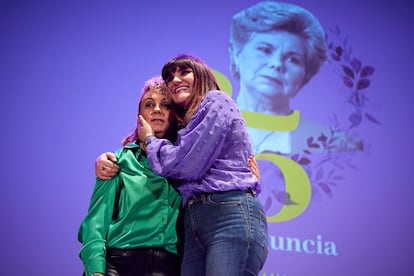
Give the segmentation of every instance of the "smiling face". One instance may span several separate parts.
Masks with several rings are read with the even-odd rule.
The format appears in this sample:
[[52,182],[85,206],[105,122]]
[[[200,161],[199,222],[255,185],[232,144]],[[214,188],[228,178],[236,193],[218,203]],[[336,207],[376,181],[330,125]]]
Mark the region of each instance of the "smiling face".
[[246,90],[250,93],[261,94],[257,97],[264,96],[274,100],[280,98],[291,98],[300,90],[303,85],[305,74],[305,61],[306,49],[303,40],[297,35],[283,31],[272,31],[264,33],[254,33],[249,41],[237,55],[233,56],[235,64],[239,71],[240,77],[240,91]]
[[174,73],[173,71],[167,80],[166,79],[166,84],[169,91],[175,104],[184,107],[188,102],[189,97],[193,93],[194,75],[193,70],[190,68],[180,69],[182,68],[177,67]]
[[173,117],[172,105],[171,98],[164,94],[156,90],[150,90],[144,94],[140,103],[139,112],[144,118],[151,126],[154,131],[156,137],[160,138],[164,138],[168,133]]

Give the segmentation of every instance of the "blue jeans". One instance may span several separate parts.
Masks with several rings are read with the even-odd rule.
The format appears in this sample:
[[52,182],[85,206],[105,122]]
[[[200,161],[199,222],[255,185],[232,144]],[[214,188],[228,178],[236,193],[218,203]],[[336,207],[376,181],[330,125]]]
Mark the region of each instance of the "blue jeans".
[[185,231],[184,253],[181,272],[181,276],[212,276],[223,275],[228,276],[257,275],[262,268],[267,256],[267,243],[268,239],[266,218],[261,203],[252,193],[240,191],[230,191],[199,196],[195,199],[190,199],[186,208],[184,221]]

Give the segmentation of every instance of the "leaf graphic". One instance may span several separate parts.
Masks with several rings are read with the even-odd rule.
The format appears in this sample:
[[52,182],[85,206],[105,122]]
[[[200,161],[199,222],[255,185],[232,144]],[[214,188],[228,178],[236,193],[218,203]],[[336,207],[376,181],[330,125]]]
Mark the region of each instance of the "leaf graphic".
[[333,169],[331,169],[328,174],[328,177],[331,177],[335,172],[335,170]]
[[315,176],[315,180],[320,180],[323,176],[324,172],[323,167],[320,167],[317,171]]
[[321,134],[318,138],[318,140],[322,142],[326,142],[327,140],[326,134],[325,136],[322,132]]
[[314,141],[314,139],[312,136],[307,139],[307,143],[308,147],[313,148],[320,148],[320,145],[316,143],[312,142]]
[[360,90],[367,88],[370,84],[370,80],[366,78],[363,78],[359,80],[357,84],[357,89]]
[[370,121],[377,124],[381,124],[376,118],[371,115],[367,113],[365,113],[365,117]]
[[361,61],[355,58],[353,60],[352,58],[351,65],[352,67],[357,74],[361,68],[362,65]]
[[353,80],[349,77],[348,76],[344,76],[343,79],[343,83],[344,81],[345,86],[352,88],[354,84]]
[[292,160],[297,162],[299,158],[299,154],[293,154],[291,157]]
[[331,53],[331,57],[336,61],[340,61],[341,57],[338,55],[334,53]]
[[264,208],[265,210],[269,210],[272,204],[272,201],[270,197],[268,197],[265,202],[264,204]]
[[342,47],[338,46],[337,46],[335,50],[336,54],[340,57],[342,56],[343,52],[343,51]]
[[298,203],[293,201],[290,194],[284,191],[282,191],[278,193],[276,198],[277,198],[278,201],[285,205],[297,205]]
[[318,185],[327,195],[331,197],[332,196],[332,192],[329,186],[324,182],[319,182]]
[[336,168],[338,168],[342,170],[346,169],[345,168],[343,165],[336,161],[334,161],[333,164]]
[[363,77],[367,77],[373,74],[375,70],[372,66],[364,66],[361,71],[360,76]]
[[307,157],[303,157],[299,159],[298,163],[302,165],[307,165],[311,163],[310,159],[306,158]]
[[354,71],[349,67],[344,65],[342,67],[345,74],[351,78],[354,79],[355,77]]

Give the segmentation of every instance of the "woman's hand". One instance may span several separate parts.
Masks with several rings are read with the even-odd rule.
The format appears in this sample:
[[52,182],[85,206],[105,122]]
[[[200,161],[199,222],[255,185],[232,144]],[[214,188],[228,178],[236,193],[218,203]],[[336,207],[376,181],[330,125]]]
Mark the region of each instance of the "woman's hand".
[[113,152],[107,152],[102,154],[96,159],[95,164],[95,172],[97,177],[103,180],[108,180],[116,174],[119,170],[119,166],[116,164],[117,160]]
[[260,180],[260,173],[257,162],[254,156],[250,156],[248,160],[249,167],[251,171],[258,180]]
[[146,121],[142,115],[139,115],[138,119],[139,121],[139,126],[137,129],[137,133],[139,141],[143,142],[145,141],[147,137],[155,135],[154,134],[154,132],[150,124]]

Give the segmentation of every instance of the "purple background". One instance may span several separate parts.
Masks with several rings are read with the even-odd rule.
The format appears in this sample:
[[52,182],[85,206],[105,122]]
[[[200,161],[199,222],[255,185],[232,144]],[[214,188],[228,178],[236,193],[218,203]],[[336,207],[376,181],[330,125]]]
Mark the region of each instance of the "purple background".
[[[0,242],[3,253],[0,259],[1,275],[81,275],[83,267],[77,255],[80,247],[77,237],[78,226],[86,213],[94,183],[94,160],[102,152],[118,149],[121,139],[133,128],[139,91],[146,79],[159,73],[163,63],[176,54],[185,52],[199,55],[213,68],[229,76],[227,47],[230,19],[233,14],[257,1],[223,0],[201,1],[22,1],[2,0],[0,4],[0,79],[3,158],[0,164],[3,174],[0,196],[1,228]],[[326,28],[340,27],[346,36],[355,56],[376,69],[369,90],[371,110],[382,125],[368,124],[360,127],[360,134],[367,143],[367,149],[354,160],[358,169],[349,171],[345,182],[335,188],[332,197],[322,197],[312,202],[307,210],[299,218],[286,222],[269,224],[269,234],[314,239],[320,234],[323,240],[336,242],[339,257],[270,250],[269,257],[263,271],[269,275],[391,275],[414,275],[414,237],[412,197],[414,193],[411,159],[413,154],[412,107],[413,22],[409,1],[302,1],[293,2],[312,11]],[[324,121],[332,110],[340,110],[344,104],[339,94],[345,87],[329,67],[324,67],[293,103],[306,116]]]

